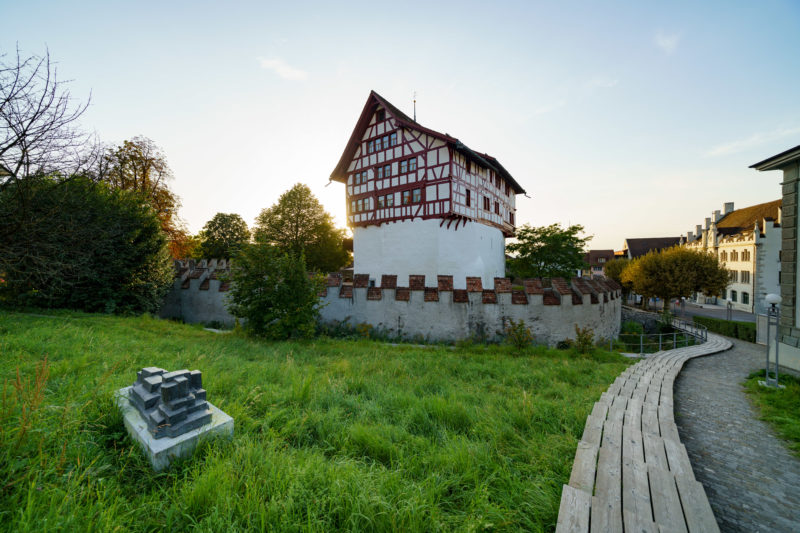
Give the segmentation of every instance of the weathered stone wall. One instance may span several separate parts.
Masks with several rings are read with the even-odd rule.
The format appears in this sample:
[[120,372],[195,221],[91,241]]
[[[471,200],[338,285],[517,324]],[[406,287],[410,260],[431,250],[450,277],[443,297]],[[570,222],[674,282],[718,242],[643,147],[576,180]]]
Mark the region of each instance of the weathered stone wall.
[[223,272],[227,272],[229,266],[225,260],[191,260],[186,262],[176,261],[176,276],[171,290],[167,295],[159,313],[159,317],[179,319],[189,323],[217,323],[232,327],[235,321],[234,317],[228,312],[225,305],[229,287],[227,283],[221,280]]
[[622,291],[610,280],[562,279],[544,280],[535,279],[525,280],[523,290],[513,290],[509,278],[494,278],[494,289],[484,289],[480,277],[466,278],[466,289],[453,289],[453,276],[437,276],[436,286],[426,286],[424,275],[409,275],[408,286],[397,286],[398,276],[382,275],[380,286],[369,287],[369,275],[356,274],[353,284],[345,284],[339,275],[329,275],[320,319],[327,323],[346,321],[352,325],[367,324],[390,335],[411,339],[422,338],[431,341],[452,341],[476,337],[490,339],[499,338],[509,320],[523,320],[539,342],[552,345],[562,340],[575,338],[575,326],[592,328],[597,339],[615,338],[619,333]]
[[[370,275],[356,274],[353,283],[344,283],[340,274],[329,275],[322,299],[321,320],[326,323],[346,322],[352,325],[367,324],[390,335],[409,339],[420,338],[432,341],[452,341],[471,338],[496,339],[500,337],[509,320],[523,320],[539,342],[552,345],[563,339],[575,339],[575,326],[592,328],[597,339],[616,338],[619,332],[622,299],[619,286],[614,281],[599,279],[548,280],[534,279],[525,280],[523,290],[514,290],[509,278],[494,278],[494,288],[485,288],[481,277],[466,277],[466,289],[454,289],[454,276],[438,276],[435,285],[427,288],[425,275],[409,275],[407,286],[398,286],[398,275],[382,275],[380,286],[370,287]],[[160,317],[181,319],[188,323],[221,323],[229,326],[234,324],[234,318],[225,307],[228,285],[220,279],[230,267],[224,260],[176,262],[176,278],[160,312]]]
[[627,306],[623,306],[621,312],[621,319],[622,323],[629,321],[633,321],[643,325],[645,333],[652,333],[658,331],[658,324],[661,319],[660,315],[656,313],[634,308]]

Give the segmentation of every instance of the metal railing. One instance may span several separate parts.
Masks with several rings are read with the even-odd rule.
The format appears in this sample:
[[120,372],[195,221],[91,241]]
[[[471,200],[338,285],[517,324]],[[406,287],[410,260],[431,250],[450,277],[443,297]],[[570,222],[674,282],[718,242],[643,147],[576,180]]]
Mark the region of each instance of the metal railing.
[[[646,353],[654,353],[659,351],[680,348],[705,343],[708,338],[707,327],[677,318],[672,318],[670,325],[677,330],[669,333],[651,334],[643,333],[619,334],[618,341],[624,344],[626,351],[642,355]],[[613,339],[609,343],[610,351],[613,346]]]

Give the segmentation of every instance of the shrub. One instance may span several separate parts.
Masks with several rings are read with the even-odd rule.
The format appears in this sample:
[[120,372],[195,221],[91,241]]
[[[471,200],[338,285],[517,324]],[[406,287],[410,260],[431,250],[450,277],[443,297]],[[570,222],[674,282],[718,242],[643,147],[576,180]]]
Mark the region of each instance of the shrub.
[[285,254],[266,244],[252,244],[241,247],[233,262],[230,276],[231,286],[228,309],[233,316],[246,319],[244,327],[249,334],[274,339],[313,337],[319,312],[319,293],[323,286],[321,277],[307,275],[303,256]]
[[592,352],[594,348],[594,330],[588,326],[581,329],[576,323],[575,326],[576,337],[575,342],[575,347],[579,353],[586,354]]
[[508,319],[504,329],[505,341],[516,349],[518,350],[522,350],[532,344],[534,339],[533,335],[530,330],[525,324],[524,320],[515,321],[512,319]]
[[175,278],[165,236],[157,215],[138,193],[116,190],[82,177],[61,181],[48,177],[30,177],[12,183],[0,193],[0,271],[5,282],[0,287],[0,299],[13,305],[76,309],[92,312],[156,312]]
[[623,323],[621,327],[621,334],[644,334],[644,328],[642,324],[636,321],[628,320]]
[[755,342],[756,338],[756,324],[748,322],[731,321],[709,317],[694,316],[694,323],[705,326],[710,331],[726,336],[743,340],[750,342]]

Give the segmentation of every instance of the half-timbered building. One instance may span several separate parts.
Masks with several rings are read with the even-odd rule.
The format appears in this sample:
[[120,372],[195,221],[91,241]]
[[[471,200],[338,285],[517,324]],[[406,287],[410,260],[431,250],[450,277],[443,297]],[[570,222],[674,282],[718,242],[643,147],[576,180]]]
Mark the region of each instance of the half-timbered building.
[[487,283],[505,275],[505,238],[513,236],[515,231],[515,195],[526,192],[494,157],[472,150],[456,138],[420,125],[372,90],[331,179],[346,184],[347,218],[353,234],[354,272],[370,275],[371,282],[384,274],[397,274],[401,280],[408,275],[421,274],[432,280],[438,275],[453,275],[454,280],[465,280],[467,276],[479,276]]

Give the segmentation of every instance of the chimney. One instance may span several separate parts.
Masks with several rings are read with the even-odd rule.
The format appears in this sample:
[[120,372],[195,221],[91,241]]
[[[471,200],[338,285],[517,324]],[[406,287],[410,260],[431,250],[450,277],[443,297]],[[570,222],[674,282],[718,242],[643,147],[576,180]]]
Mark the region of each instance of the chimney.
[[715,210],[713,214],[714,214],[714,223],[718,222],[722,217],[721,212],[720,210]]
[[728,202],[724,203],[724,215],[726,215],[734,211],[734,202]]
[[694,241],[694,236],[693,232],[689,231],[688,233],[687,231],[687,242],[690,243]]
[[705,229],[709,229],[711,225],[711,219],[710,217],[706,217],[705,220]]

